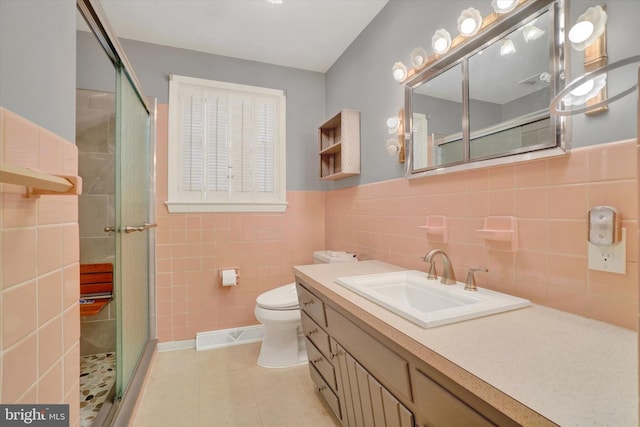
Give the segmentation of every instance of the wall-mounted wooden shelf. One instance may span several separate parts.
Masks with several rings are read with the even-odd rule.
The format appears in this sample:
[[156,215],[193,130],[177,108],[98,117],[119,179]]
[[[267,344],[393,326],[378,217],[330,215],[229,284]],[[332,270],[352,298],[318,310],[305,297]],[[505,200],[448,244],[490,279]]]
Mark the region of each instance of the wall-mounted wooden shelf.
[[64,176],[47,173],[24,167],[7,164],[0,164],[0,182],[28,187],[28,195],[32,195],[36,196],[49,194],[62,195],[78,195],[82,193],[82,178],[78,176]]
[[426,217],[426,221],[425,225],[418,227],[425,230],[428,239],[445,243],[447,242],[448,238],[447,217],[440,215],[430,215]]
[[477,235],[485,240],[485,247],[490,250],[514,252],[517,250],[517,242],[518,238],[517,231],[517,218],[512,216],[493,216],[485,218],[483,229],[476,230]]
[[319,135],[318,139],[319,147],[319,175],[321,180],[334,180],[360,174],[360,113],[357,111],[344,109],[319,127]]

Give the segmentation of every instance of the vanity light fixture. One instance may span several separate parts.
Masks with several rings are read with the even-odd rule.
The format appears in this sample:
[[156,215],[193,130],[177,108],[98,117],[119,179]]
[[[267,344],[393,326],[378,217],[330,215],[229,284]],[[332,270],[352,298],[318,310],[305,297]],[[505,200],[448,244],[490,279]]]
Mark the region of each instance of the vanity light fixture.
[[405,80],[407,76],[408,72],[406,66],[401,62],[396,62],[392,68],[393,72],[393,76],[396,81],[401,82]]
[[385,145],[387,152],[390,156],[394,156],[399,154],[401,149],[400,144],[398,140],[393,138],[389,138],[386,142]]
[[447,52],[450,48],[452,42],[450,33],[446,29],[442,28],[442,29],[437,30],[434,34],[432,38],[432,47],[433,51],[437,54],[443,54]]
[[569,30],[568,37],[574,48],[579,51],[583,51],[600,37],[604,32],[607,20],[607,14],[601,6],[597,5],[589,8],[581,15],[578,18],[573,27]]
[[500,55],[503,56],[513,53],[517,52],[516,51],[514,44],[512,40],[508,38],[506,38],[501,40],[500,47]]
[[507,13],[515,9],[518,4],[518,0],[492,0],[491,4],[495,12],[499,14]]
[[531,40],[535,40],[539,38],[546,33],[545,32],[545,31],[541,29],[534,25],[534,21],[522,27],[522,31],[525,42],[527,42]]
[[400,119],[396,116],[391,116],[393,117],[389,117],[386,121],[386,124],[388,131],[389,134],[394,134],[398,131],[400,124]]
[[[577,108],[561,108],[563,107],[579,105],[578,99],[570,98],[572,92],[576,91],[578,95],[586,92],[590,85],[581,87],[593,79],[593,88],[590,92],[594,91],[599,83],[598,79],[605,80],[607,73],[627,66],[634,65],[631,72],[637,73],[637,64],[640,63],[640,55],[636,55],[612,63],[586,73],[574,80],[555,96],[551,102],[549,108],[550,113],[559,116],[569,116],[584,113],[588,114],[592,109],[599,109],[608,105],[632,93],[637,91],[638,84],[634,84],[628,88],[612,96],[609,96],[591,105],[581,106]],[[588,92],[584,97],[586,102],[588,94]],[[568,105],[567,101],[572,104]]]
[[412,50],[411,55],[411,59],[412,63],[415,68],[421,68],[425,66],[427,62],[428,55],[426,51],[422,48],[421,47],[417,47]]
[[276,5],[281,5],[283,4],[283,0],[267,0],[268,2],[268,3]]
[[569,93],[562,98],[562,102],[567,106],[582,105],[586,104],[588,100],[598,95],[601,89],[605,87],[607,74],[604,73],[586,81],[570,91]]
[[475,35],[479,31],[482,24],[482,16],[480,12],[473,7],[466,9],[462,12],[457,21],[458,29],[461,35],[465,37],[469,37]]

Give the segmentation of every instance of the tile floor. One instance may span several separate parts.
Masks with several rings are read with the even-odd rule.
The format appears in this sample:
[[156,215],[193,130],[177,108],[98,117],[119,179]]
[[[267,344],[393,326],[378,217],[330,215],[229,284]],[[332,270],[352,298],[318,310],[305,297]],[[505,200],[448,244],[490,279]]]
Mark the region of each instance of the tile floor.
[[132,423],[132,427],[195,426],[206,427],[217,426],[310,427],[335,427],[340,425],[321,400],[310,378],[307,365],[282,369],[270,369],[259,367],[256,363],[261,343],[255,343],[197,352],[193,349],[162,352],[156,354]]
[[98,413],[104,402],[110,396],[110,392],[115,383],[115,377],[116,357],[115,353],[103,353],[99,354],[82,356],[80,362],[80,427],[90,427]]

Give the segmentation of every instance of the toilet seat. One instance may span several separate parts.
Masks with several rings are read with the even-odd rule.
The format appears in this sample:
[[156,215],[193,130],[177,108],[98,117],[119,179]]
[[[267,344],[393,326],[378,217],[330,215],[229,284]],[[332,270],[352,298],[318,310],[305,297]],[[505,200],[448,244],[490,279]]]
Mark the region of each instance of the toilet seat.
[[268,291],[258,296],[256,302],[259,307],[270,310],[295,310],[299,309],[299,303],[295,283],[291,283]]

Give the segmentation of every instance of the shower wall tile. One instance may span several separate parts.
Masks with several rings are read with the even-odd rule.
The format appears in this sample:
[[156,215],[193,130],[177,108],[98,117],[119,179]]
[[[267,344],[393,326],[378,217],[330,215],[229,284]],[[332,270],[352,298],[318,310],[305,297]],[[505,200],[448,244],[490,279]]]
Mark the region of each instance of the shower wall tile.
[[[0,311],[2,330],[0,337],[0,400],[4,403],[65,403],[70,405],[70,425],[76,425],[78,418],[79,356],[78,352],[79,328],[78,304],[79,292],[77,213],[77,196],[42,196],[38,198],[23,198],[24,187],[0,183],[0,243],[2,250],[0,254]],[[0,145],[2,149],[2,161],[55,174],[75,175],[77,171],[77,149],[75,145],[5,109],[0,108]]]

